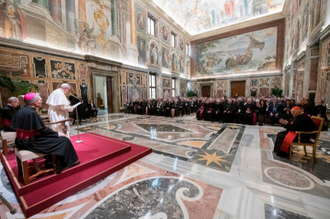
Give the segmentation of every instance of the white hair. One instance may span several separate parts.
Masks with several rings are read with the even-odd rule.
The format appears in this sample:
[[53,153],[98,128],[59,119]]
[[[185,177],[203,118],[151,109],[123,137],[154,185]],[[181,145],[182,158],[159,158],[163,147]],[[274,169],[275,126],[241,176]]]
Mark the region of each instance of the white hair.
[[71,88],[69,84],[65,83],[64,82],[61,86],[61,88]]
[[17,97],[11,97],[8,99],[8,103],[13,103],[19,101]]

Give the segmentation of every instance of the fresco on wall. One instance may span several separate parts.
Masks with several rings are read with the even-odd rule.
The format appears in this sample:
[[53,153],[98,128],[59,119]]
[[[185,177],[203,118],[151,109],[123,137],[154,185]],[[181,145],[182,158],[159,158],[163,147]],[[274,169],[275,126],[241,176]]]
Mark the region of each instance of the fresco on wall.
[[182,56],[180,56],[179,61],[179,69],[181,73],[184,73],[185,66],[184,63],[184,57]]
[[164,26],[163,25],[161,29],[162,39],[166,42],[167,42],[169,38],[169,31],[168,27]]
[[176,54],[174,53],[172,53],[172,58],[171,62],[172,60],[171,64],[172,62],[171,70],[176,71],[178,71],[178,59]]
[[21,41],[25,39],[26,37],[26,21],[24,13],[20,10],[16,1],[11,1],[7,0],[5,1],[1,1],[0,12],[0,37],[19,40]]
[[80,32],[79,43],[80,51],[86,54],[95,55],[96,44],[96,40],[94,32],[94,22],[91,28],[88,23],[84,23],[84,25],[82,31]]
[[261,15],[269,14],[281,11],[284,3],[284,0],[262,0],[258,1],[246,0],[197,0],[193,1],[171,0],[152,0],[180,25],[192,35],[207,31],[213,29],[255,18]]
[[183,39],[180,38],[179,41],[179,48],[182,52],[184,49],[184,44]]
[[306,6],[304,10],[304,12],[302,16],[302,22],[301,20],[302,25],[301,38],[301,42],[302,42],[307,38],[308,28],[308,18],[309,18],[308,16],[309,4],[306,4]]
[[143,31],[144,29],[145,31],[146,23],[146,19],[144,14],[142,13],[138,13],[137,16],[137,22],[139,29]]
[[277,30],[277,26],[265,29],[256,31],[221,39],[216,40],[199,44],[196,45],[196,63],[195,61],[196,76],[224,74],[228,73],[257,71],[264,70],[274,70],[276,61],[276,52]]
[[141,65],[145,65],[146,61],[146,43],[145,39],[138,37],[137,36],[138,50],[138,64]]
[[169,50],[163,47],[162,50],[162,67],[167,68],[169,68],[170,64],[170,59]]
[[158,65],[158,58],[159,60],[158,51],[158,46],[155,42],[151,42],[149,47],[150,57],[149,56],[150,60],[150,64],[157,65]]

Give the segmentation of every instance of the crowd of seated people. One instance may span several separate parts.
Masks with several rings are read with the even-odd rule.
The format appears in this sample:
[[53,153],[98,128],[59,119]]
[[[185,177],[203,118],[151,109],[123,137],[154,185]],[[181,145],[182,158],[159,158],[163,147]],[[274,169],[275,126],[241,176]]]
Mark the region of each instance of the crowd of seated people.
[[125,105],[125,113],[130,113],[144,115],[152,115],[159,116],[172,117],[182,115],[182,116],[186,114],[189,115],[193,112],[195,112],[197,108],[197,98],[188,98],[182,97],[184,98],[176,97],[178,98],[158,99],[152,99],[144,100],[140,99],[133,101],[127,102]]
[[[327,121],[326,112],[326,108],[321,100],[316,105],[303,98],[296,104],[294,99],[291,99],[283,97],[279,98],[275,97],[241,97],[231,98],[223,97],[217,98],[195,97],[188,98],[184,97],[174,97],[176,98],[138,100],[127,102],[125,105],[125,113],[130,113],[144,115],[151,115],[171,117],[187,114],[196,113],[197,120],[202,120],[214,122],[235,123],[253,125],[255,124],[262,125],[266,123],[272,125],[279,124],[279,119],[289,120],[292,118],[291,111],[292,107],[296,106],[300,106],[307,115],[319,116],[323,118]],[[327,122],[325,122],[325,126],[327,126]]]

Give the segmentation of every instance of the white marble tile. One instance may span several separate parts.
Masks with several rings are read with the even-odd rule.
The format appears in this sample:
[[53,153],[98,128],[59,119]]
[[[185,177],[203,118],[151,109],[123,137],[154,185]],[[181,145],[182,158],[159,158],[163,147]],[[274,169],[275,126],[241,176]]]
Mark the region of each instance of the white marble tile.
[[242,186],[238,187],[236,187],[225,189],[223,191],[220,200],[218,204],[217,209],[219,209],[222,211],[231,215],[237,216],[239,211],[240,203],[241,205],[241,200],[243,193],[244,187]]
[[231,174],[237,178],[243,180],[255,182],[258,181],[262,181],[262,173],[261,160],[260,149],[245,147],[239,147],[235,157],[231,168],[230,173]]

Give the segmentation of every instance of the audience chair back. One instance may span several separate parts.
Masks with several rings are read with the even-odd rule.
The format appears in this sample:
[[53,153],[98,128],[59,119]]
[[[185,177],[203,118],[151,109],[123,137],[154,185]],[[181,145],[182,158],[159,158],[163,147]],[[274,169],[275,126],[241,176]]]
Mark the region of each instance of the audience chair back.
[[[315,163],[316,161],[316,150],[319,137],[322,130],[323,125],[324,121],[324,118],[313,116],[312,115],[312,119],[317,129],[317,131],[307,132],[300,131],[296,131],[296,133],[298,136],[298,142],[295,142],[291,143],[290,150],[290,159],[292,158],[293,146],[303,146],[304,148],[305,155],[307,156],[306,146],[312,147],[313,151],[313,159]],[[311,142],[306,143],[302,143],[300,140],[301,138],[301,134],[307,134],[311,136]],[[312,136],[314,135],[315,137]]]

